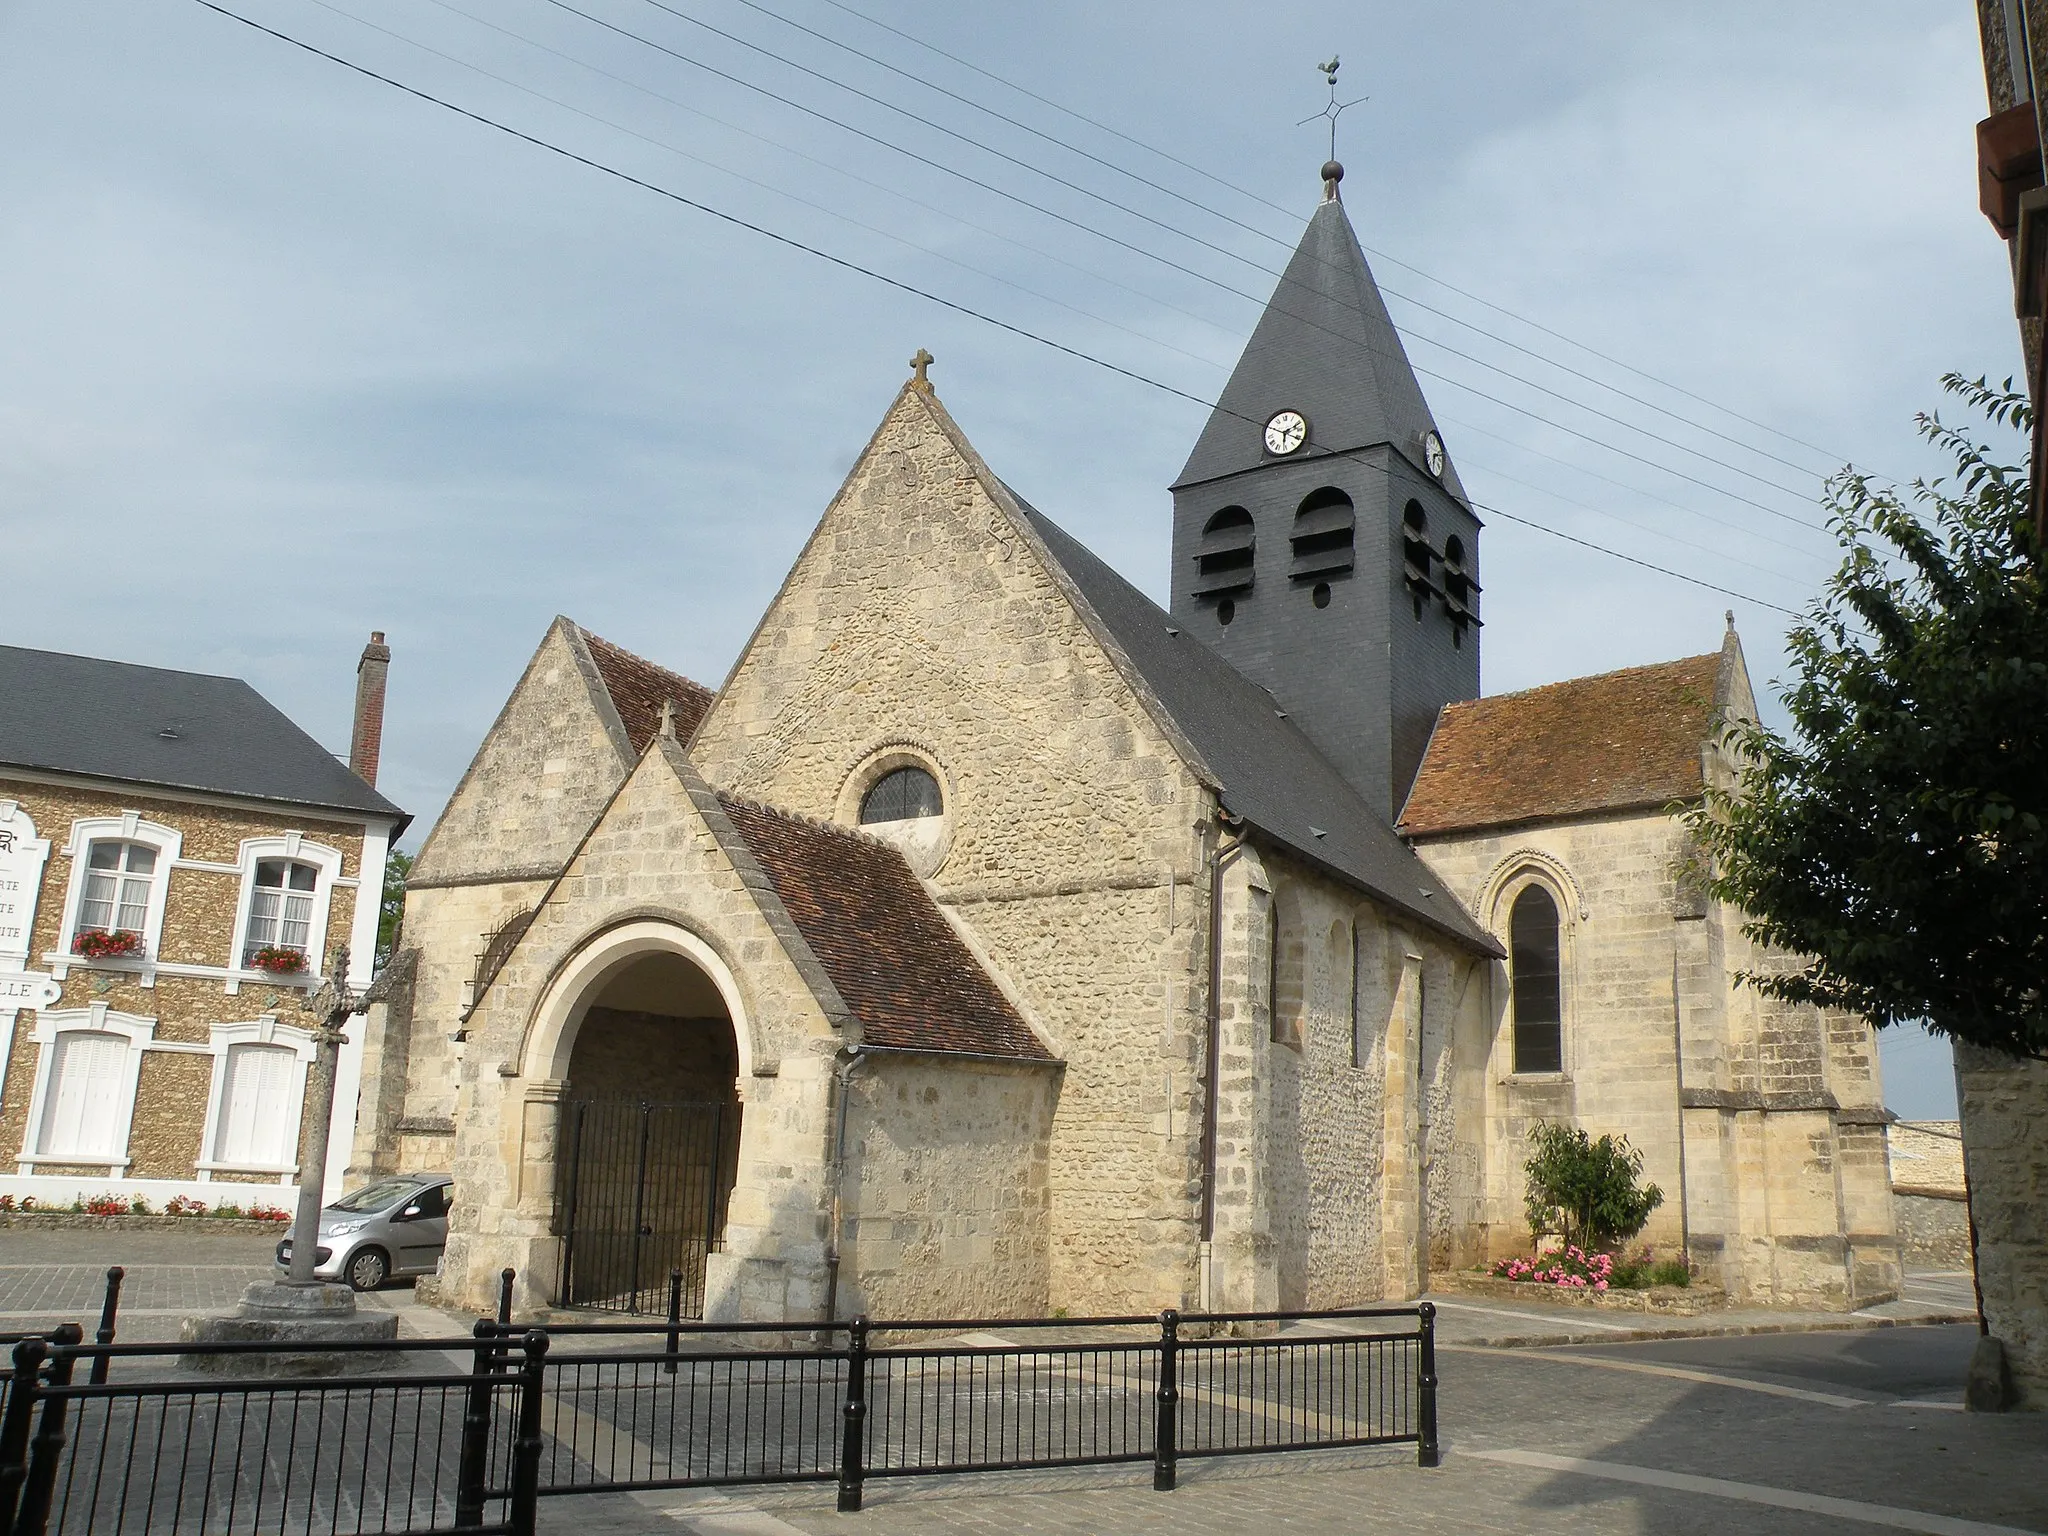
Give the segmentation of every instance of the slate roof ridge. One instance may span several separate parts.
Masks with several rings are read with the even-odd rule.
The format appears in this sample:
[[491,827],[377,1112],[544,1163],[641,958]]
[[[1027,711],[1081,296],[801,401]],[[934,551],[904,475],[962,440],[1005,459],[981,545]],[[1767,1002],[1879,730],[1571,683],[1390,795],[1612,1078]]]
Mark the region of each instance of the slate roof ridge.
[[23,646],[0,645],[0,693],[9,703],[0,717],[0,765],[179,792],[208,794],[358,817],[390,818],[400,834],[412,819],[242,677]]

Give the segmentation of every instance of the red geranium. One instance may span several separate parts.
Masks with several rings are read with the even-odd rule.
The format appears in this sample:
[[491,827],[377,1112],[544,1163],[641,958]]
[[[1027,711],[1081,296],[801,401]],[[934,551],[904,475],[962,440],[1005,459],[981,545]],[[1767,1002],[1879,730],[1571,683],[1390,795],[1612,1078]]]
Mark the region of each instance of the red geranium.
[[131,930],[110,930],[95,928],[79,930],[72,942],[72,952],[88,959],[122,958],[139,956],[143,949],[141,934]]
[[297,949],[283,946],[267,945],[256,950],[249,958],[249,964],[253,967],[275,975],[295,974],[304,970],[307,963],[304,953]]

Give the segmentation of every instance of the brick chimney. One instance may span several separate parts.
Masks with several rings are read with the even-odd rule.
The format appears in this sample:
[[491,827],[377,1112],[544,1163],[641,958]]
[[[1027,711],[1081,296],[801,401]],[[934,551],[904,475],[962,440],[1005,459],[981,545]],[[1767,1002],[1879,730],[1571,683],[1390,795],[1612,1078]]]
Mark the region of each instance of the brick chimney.
[[382,631],[373,633],[359,660],[349,764],[350,769],[373,787],[376,783],[380,758],[387,675],[391,653]]

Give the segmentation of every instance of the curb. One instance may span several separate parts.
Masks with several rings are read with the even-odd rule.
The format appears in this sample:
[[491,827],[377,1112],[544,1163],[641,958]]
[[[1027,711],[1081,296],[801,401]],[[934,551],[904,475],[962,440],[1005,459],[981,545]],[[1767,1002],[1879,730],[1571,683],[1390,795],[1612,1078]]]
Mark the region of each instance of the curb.
[[1838,1319],[1730,1324],[1711,1324],[1622,1330],[1589,1337],[1583,1332],[1561,1332],[1491,1335],[1476,1339],[1438,1340],[1439,1350],[1499,1350],[1628,1343],[1679,1339],[1762,1336],[1795,1333],[1865,1331],[1888,1328],[1939,1325],[1977,1321],[1973,1312],[1934,1309],[1910,1316],[1858,1317],[1850,1315]]

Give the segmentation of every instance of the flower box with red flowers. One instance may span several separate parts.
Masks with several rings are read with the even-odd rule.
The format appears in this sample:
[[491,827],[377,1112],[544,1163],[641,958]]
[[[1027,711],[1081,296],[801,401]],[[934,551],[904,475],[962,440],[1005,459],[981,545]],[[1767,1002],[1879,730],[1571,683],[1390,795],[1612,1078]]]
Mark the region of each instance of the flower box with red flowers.
[[89,928],[81,930],[74,936],[71,947],[73,953],[89,960],[140,958],[143,948],[141,935],[135,931]]
[[262,946],[249,956],[248,962],[251,967],[278,976],[301,974],[307,967],[306,956],[298,949],[280,946]]

